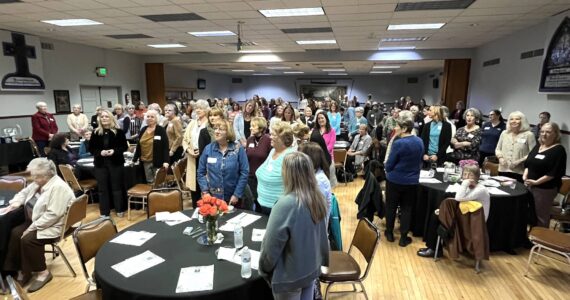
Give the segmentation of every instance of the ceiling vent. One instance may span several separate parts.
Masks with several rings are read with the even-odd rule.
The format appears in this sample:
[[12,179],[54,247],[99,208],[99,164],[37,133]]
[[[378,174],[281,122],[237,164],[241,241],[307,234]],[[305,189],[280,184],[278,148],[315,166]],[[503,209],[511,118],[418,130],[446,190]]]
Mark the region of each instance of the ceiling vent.
[[544,49],[535,49],[537,50],[533,50],[521,53],[520,58],[520,59],[524,59],[541,56],[544,54]]
[[288,34],[292,34],[311,33],[322,33],[333,32],[332,28],[330,27],[319,27],[317,28],[295,28],[281,29],[282,32]]
[[148,38],[152,38],[154,37],[143,34],[120,34],[116,35],[105,35],[108,37],[116,39],[141,39]]
[[142,17],[155,22],[168,22],[183,21],[187,21],[204,20],[206,19],[194,13],[183,13],[181,14],[172,14],[150,15],[145,15],[140,17]]
[[54,50],[54,45],[53,43],[41,42],[41,48],[44,50]]
[[394,11],[405,11],[428,10],[440,10],[461,9],[465,9],[469,7],[475,0],[454,0],[450,1],[439,1],[417,2],[412,2],[398,3]]
[[497,59],[494,59],[483,62],[483,67],[486,67],[494,65],[500,64],[500,58],[495,58]]

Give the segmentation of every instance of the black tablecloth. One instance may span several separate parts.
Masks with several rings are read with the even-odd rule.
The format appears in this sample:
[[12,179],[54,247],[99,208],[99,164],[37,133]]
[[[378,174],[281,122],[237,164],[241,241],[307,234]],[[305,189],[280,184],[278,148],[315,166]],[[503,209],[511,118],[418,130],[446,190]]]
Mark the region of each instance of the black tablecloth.
[[[127,230],[152,232],[157,234],[140,247],[117,244],[108,242],[101,248],[96,257],[95,268],[96,278],[98,284],[102,290],[104,299],[164,299],[168,298],[187,299],[272,299],[271,291],[267,283],[259,276],[257,271],[252,268],[252,276],[248,279],[241,278],[241,266],[227,261],[217,261],[215,252],[220,246],[233,247],[233,232],[222,232],[225,238],[221,244],[206,246],[198,244],[196,239],[182,234],[184,227],[205,228],[205,224],[201,224],[195,219],[191,221],[172,226],[150,219],[131,226]],[[175,291],[181,267],[204,266],[214,264],[214,287],[212,291],[184,293],[177,294]],[[153,267],[127,278],[111,268],[111,266],[131,257],[149,250],[166,260]],[[259,251],[262,242],[251,242],[252,228],[266,228],[268,218],[263,216],[244,228],[243,240],[245,245],[254,250]],[[225,221],[239,215],[239,210],[235,213],[223,216],[219,221],[219,226],[224,225]],[[190,216],[192,211],[183,212]]]
[[[512,190],[508,187],[498,187],[502,190],[509,193],[511,195],[491,195],[489,216],[487,222],[487,226],[491,251],[504,251],[511,252],[516,248],[524,246],[528,240],[527,235],[527,225],[531,211],[532,199],[531,195],[523,184],[517,182],[516,189]],[[412,221],[412,230],[415,236],[426,236],[427,226],[430,222],[430,218],[435,217],[433,213],[444,199],[450,197],[454,197],[454,194],[444,192],[450,183],[440,183],[436,184],[420,183],[418,190],[418,196],[414,210],[414,215]],[[443,173],[437,173],[434,177],[442,181]]]
[[24,163],[29,163],[34,157],[31,146],[29,141],[21,141],[16,143],[0,144],[0,165],[8,165]]
[[[20,208],[9,213],[4,215],[0,215],[0,270],[3,270],[4,263],[7,252],[9,242],[12,228],[13,228],[21,224],[25,221],[24,211],[23,207]],[[0,191],[0,197],[4,197],[6,202],[12,199],[15,193],[11,191]]]

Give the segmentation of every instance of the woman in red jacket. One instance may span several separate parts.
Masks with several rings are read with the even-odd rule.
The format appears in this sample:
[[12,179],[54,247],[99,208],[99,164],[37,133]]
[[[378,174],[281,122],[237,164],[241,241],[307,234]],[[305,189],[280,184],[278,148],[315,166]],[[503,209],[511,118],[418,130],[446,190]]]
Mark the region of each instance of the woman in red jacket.
[[37,113],[31,116],[32,126],[32,138],[36,143],[38,147],[39,151],[42,156],[45,156],[44,149],[49,143],[55,133],[56,134],[58,131],[58,127],[53,115],[47,112],[47,104],[44,102],[36,102]]

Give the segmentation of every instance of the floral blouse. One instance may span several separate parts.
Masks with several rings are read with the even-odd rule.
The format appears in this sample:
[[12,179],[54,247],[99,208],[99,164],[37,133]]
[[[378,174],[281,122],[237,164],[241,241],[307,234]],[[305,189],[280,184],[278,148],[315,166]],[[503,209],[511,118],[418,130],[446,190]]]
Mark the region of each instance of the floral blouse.
[[481,142],[481,138],[482,134],[481,127],[473,131],[469,132],[464,128],[466,127],[462,127],[456,130],[455,139],[459,142],[469,142],[471,143],[470,147],[455,149],[452,155],[455,159],[461,160],[466,159],[470,159],[479,160],[479,146]]

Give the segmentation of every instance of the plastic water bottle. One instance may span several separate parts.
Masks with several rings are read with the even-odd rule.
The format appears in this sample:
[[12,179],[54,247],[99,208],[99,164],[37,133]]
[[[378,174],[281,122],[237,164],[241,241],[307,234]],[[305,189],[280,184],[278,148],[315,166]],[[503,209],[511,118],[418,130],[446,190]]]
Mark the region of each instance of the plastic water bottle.
[[448,182],[449,180],[449,175],[446,167],[444,170],[443,178],[443,182]]
[[243,247],[243,229],[240,224],[235,224],[234,229],[234,245],[236,249]]
[[249,250],[247,246],[243,248],[241,258],[242,259],[241,266],[241,277],[244,278],[250,278],[251,276],[251,255]]

